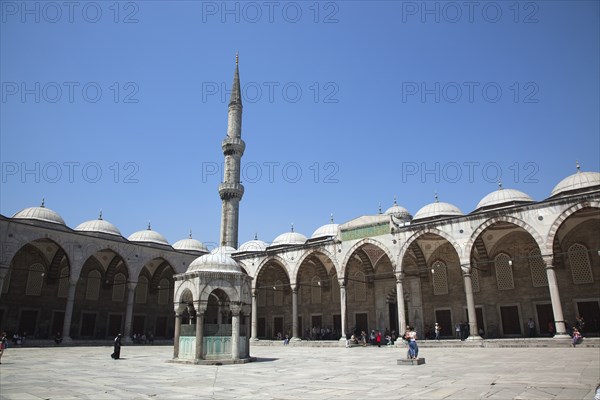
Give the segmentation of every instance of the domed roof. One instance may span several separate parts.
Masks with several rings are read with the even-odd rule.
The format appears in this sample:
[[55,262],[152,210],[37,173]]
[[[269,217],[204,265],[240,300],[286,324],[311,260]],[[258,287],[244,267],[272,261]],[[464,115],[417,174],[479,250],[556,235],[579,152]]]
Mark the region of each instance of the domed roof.
[[437,194],[436,193],[435,198],[436,201],[421,208],[414,216],[413,220],[426,219],[431,219],[440,217],[461,216],[465,214],[457,207],[449,203],[443,202],[439,202]]
[[97,219],[84,222],[77,226],[74,230],[84,232],[104,233],[112,235],[121,236],[121,233],[117,227],[102,218],[102,211]]
[[149,222],[147,230],[145,230],[136,232],[129,236],[128,239],[129,241],[138,242],[145,242],[161,244],[165,245],[169,245],[168,241],[159,233],[155,231],[151,230],[151,226]]
[[579,163],[577,165],[577,171],[576,173],[565,178],[556,185],[552,191],[550,197],[552,197],[569,192],[594,187],[600,185],[600,172],[581,172]]
[[530,196],[516,189],[503,189],[501,183],[499,183],[499,189],[485,196],[477,205],[476,210],[496,208],[505,205],[522,204],[535,201]]
[[189,238],[184,239],[180,240],[174,243],[172,247],[177,250],[184,251],[205,252],[203,253],[209,252],[205,245],[201,242],[197,240],[192,238],[192,234],[190,230]]
[[268,245],[269,244],[261,240],[258,240],[256,235],[255,234],[255,238],[242,244],[237,251],[238,253],[245,252],[260,252],[265,250]]
[[333,220],[333,214],[330,219],[330,223],[322,226],[315,230],[313,234],[311,235],[311,239],[317,238],[330,237],[336,236],[338,232],[339,224],[334,223]]
[[301,234],[294,231],[293,224],[290,232],[283,233],[275,238],[270,247],[284,245],[292,245],[303,244],[307,241],[307,237]]
[[236,250],[236,249],[230,246],[219,246],[210,251],[210,254],[223,254],[229,256],[237,251]]
[[65,222],[59,214],[52,210],[45,207],[45,203],[44,199],[43,199],[40,207],[30,207],[22,210],[14,214],[12,218],[36,220],[58,224],[66,226]]
[[214,272],[227,272],[242,273],[241,269],[235,260],[228,255],[220,252],[221,253],[216,253],[206,254],[195,259],[188,267],[187,272],[197,271]]
[[397,204],[396,198],[394,198],[394,202],[393,206],[387,209],[385,213],[387,215],[391,215],[406,222],[407,222],[411,221],[413,217],[407,209]]

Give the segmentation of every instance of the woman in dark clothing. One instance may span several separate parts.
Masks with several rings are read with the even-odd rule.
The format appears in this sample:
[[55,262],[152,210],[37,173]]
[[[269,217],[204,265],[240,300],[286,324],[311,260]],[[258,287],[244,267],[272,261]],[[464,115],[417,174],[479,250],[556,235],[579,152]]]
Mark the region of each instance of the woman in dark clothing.
[[114,342],[114,351],[111,355],[112,358],[115,359],[115,360],[120,358],[121,340],[121,335],[120,333],[115,337]]

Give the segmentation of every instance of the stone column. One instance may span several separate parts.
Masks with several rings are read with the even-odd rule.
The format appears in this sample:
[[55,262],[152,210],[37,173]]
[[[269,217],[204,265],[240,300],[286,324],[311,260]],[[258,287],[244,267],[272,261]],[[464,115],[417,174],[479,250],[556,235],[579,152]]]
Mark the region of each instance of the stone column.
[[554,338],[559,339],[569,339],[570,337],[566,331],[562,307],[555,273],[553,263],[553,259],[550,255],[542,258],[546,265],[546,271],[549,289],[555,323],[555,333]]
[[291,340],[297,341],[302,339],[298,336],[298,303],[297,298],[298,286],[294,285],[292,288],[292,336]]
[[176,311],[175,316],[176,317],[174,333],[174,359],[177,359],[179,355],[179,341],[180,337],[181,325],[182,318],[181,314]]
[[203,360],[203,336],[204,314],[204,310],[201,310],[198,306],[198,310],[196,316],[195,349],[195,361]]
[[258,317],[257,308],[257,290],[253,290],[252,295],[252,313],[251,318],[252,316],[251,323],[251,339],[252,341],[256,341],[258,340],[257,335],[257,321]]
[[346,303],[346,284],[345,279],[339,279],[340,290],[341,324],[341,331],[342,329],[340,341],[345,341],[347,337],[347,325],[346,318],[347,320],[346,312],[347,314]]
[[397,302],[398,322],[398,326],[399,332],[397,332],[397,337],[400,338],[406,331],[406,322],[405,307],[403,287],[403,274],[404,273],[400,272],[396,274],[396,282]]
[[124,336],[123,341],[126,343],[132,343],[132,319],[134,300],[135,290],[137,283],[128,282],[127,285],[128,293],[127,305],[125,319],[125,323]]
[[473,294],[471,274],[471,266],[467,263],[460,266],[462,270],[467,304],[467,310],[469,322],[470,331],[469,340],[483,340],[483,338],[479,335]]
[[231,349],[232,356],[230,357],[234,360],[240,359],[239,348],[239,317],[240,311],[239,307],[231,307],[232,317],[232,332],[231,336],[232,340]]
[[250,346],[250,318],[248,314],[244,313],[244,323],[246,330],[245,334],[246,342],[246,353],[242,356],[245,358],[249,358],[250,356],[250,350],[249,352]]
[[65,309],[64,319],[63,323],[62,334],[63,342],[72,342],[72,339],[70,335],[71,331],[72,316],[73,312],[74,302],[76,290],[76,286],[77,278],[71,278],[70,276],[67,297],[67,301]]

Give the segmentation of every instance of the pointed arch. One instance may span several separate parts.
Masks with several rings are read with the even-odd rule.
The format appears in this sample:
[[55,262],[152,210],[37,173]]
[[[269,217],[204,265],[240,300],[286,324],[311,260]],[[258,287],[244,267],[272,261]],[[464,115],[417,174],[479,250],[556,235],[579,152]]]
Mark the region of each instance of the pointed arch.
[[568,208],[561,213],[555,220],[552,224],[549,230],[546,238],[544,250],[553,253],[554,245],[557,233],[559,229],[562,225],[565,220],[574,214],[582,209],[587,208],[593,208],[600,209],[600,201],[592,201],[588,202],[586,201],[574,205]]
[[[391,264],[394,271],[396,270],[396,261],[391,252],[384,244],[378,241],[371,238],[364,238],[353,245],[346,254],[343,261],[341,265],[341,269],[340,273],[341,277],[345,277],[347,272],[347,266],[352,256],[362,247],[368,244],[372,245],[382,250],[389,259]],[[369,266],[371,264],[371,260],[369,258],[368,262]]]
[[510,216],[501,216],[488,219],[481,224],[474,230],[464,248],[464,254],[461,255],[461,260],[469,259],[476,240],[488,227],[500,222],[505,222],[521,228],[527,232],[533,238],[540,249],[544,248],[545,243],[540,234],[530,225],[521,219]]
[[[447,241],[454,249],[458,255],[460,260],[462,258],[462,254],[463,250],[461,247],[451,235],[441,230],[434,228],[425,228],[416,232],[407,239],[402,246],[398,255],[399,264],[399,268],[394,271],[397,272],[402,272],[402,261],[411,246],[422,236],[427,234],[431,234],[436,235]],[[417,261],[419,256],[416,253]]]

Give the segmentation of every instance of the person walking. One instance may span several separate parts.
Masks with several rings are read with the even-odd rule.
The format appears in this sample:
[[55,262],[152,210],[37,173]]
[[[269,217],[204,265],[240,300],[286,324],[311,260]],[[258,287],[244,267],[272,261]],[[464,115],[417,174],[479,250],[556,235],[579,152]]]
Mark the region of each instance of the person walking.
[[528,328],[529,332],[529,337],[534,337],[536,333],[534,320],[530,317],[528,322],[527,323]]
[[0,365],[1,363],[1,359],[4,352],[8,345],[8,341],[7,334],[6,332],[2,332],[2,335],[0,339]]
[[112,358],[116,360],[120,358],[121,342],[122,335],[120,333],[115,337],[114,342],[114,351],[111,355]]
[[412,359],[418,359],[418,351],[419,351],[416,339],[417,339],[417,334],[415,330],[411,329],[409,332],[409,348],[410,354]]
[[435,325],[434,330],[435,328],[435,340],[438,341],[440,340],[441,329],[441,325],[439,325],[436,321]]

